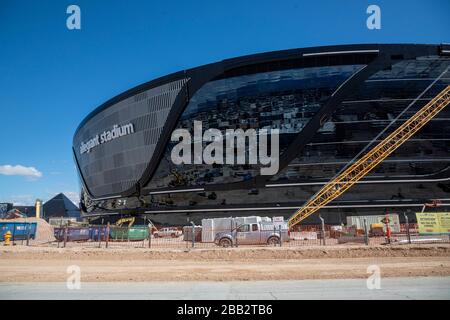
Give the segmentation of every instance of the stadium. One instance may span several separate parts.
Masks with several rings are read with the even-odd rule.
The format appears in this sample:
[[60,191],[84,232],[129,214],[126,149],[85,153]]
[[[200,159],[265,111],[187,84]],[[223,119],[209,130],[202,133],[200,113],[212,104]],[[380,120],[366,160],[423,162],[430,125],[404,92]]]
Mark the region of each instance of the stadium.
[[[180,225],[189,220],[199,221],[203,218],[251,215],[288,217],[362,152],[394,130],[450,84],[450,47],[445,45],[394,44],[365,44],[306,48],[264,53],[230,59],[164,76],[133,88],[109,100],[89,114],[78,127],[73,138],[73,152],[81,183],[80,207],[85,217],[109,219],[131,214],[147,217],[157,223]],[[443,207],[450,205],[450,109],[444,109],[373,171],[320,212],[329,224],[340,224],[347,216],[391,213],[406,214],[419,211],[426,202],[439,201]],[[277,174],[261,175],[261,164],[247,163],[193,163],[173,164],[170,153],[176,143],[171,137],[175,129],[194,130],[194,122],[201,122],[204,130],[216,128],[222,132],[227,130],[276,129],[279,133],[279,160]],[[305,219],[305,223],[318,223],[318,214]]]

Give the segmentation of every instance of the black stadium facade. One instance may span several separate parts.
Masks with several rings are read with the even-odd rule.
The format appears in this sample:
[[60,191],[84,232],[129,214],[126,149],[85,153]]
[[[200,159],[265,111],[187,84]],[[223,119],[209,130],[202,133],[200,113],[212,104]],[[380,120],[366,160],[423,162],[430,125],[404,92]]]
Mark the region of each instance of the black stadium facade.
[[[390,133],[450,83],[450,47],[445,45],[358,45],[319,47],[272,52],[235,58],[176,73],[148,82],[123,93],[104,103],[85,118],[76,131],[73,141],[73,151],[82,186],[80,206],[87,217],[103,217],[130,214],[147,215],[152,221],[179,225],[186,223],[187,218],[199,222],[201,218],[252,215],[288,217],[367,146],[377,142],[375,138],[390,124],[389,129],[378,140]],[[328,223],[340,223],[348,215],[417,212],[426,201],[439,200],[444,207],[450,205],[450,108],[446,108],[366,177],[320,212]],[[175,142],[171,141],[172,132],[178,128],[192,129],[193,121],[202,121],[203,129],[216,128],[222,131],[229,129],[279,129],[279,171],[274,175],[260,175],[259,165],[245,164],[173,164],[170,154]],[[317,214],[306,219],[304,223],[317,223]]]

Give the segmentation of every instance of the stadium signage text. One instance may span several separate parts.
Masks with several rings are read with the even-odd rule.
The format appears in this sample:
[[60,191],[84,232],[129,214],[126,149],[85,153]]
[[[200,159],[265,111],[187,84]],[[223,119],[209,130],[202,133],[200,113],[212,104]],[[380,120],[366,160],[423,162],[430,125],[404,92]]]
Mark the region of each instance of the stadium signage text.
[[259,165],[261,175],[273,175],[277,173],[279,168],[279,129],[248,129],[244,131],[243,129],[227,129],[222,132],[220,129],[209,128],[203,132],[201,121],[193,121],[193,127],[194,135],[192,136],[190,131],[186,129],[177,129],[173,131],[171,138],[171,142],[179,142],[172,147],[171,156],[171,160],[176,165],[186,164],[229,165]]
[[101,144],[106,143],[123,136],[129,135],[134,133],[134,126],[131,122],[122,126],[115,124],[111,130],[106,130],[100,134],[98,134],[85,142],[82,142],[80,146],[80,154],[88,153],[95,147]]

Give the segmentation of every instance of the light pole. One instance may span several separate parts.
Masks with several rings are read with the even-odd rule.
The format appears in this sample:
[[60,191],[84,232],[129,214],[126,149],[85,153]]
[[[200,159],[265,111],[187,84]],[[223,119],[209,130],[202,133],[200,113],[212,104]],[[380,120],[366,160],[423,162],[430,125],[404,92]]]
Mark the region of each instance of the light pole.
[[409,227],[409,220],[406,212],[404,212],[405,221],[406,227],[406,232],[409,245],[410,244],[411,244],[410,230]]
[[323,245],[326,245],[325,238],[325,227],[324,220],[320,214],[319,217],[320,221],[321,219],[321,227],[322,239]]

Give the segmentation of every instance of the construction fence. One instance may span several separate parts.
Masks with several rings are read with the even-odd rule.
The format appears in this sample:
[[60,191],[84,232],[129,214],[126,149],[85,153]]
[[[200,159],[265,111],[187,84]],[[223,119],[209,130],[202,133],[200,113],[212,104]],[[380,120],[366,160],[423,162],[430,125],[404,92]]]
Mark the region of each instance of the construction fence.
[[[333,246],[346,244],[375,245],[393,245],[427,243],[450,243],[450,237],[449,233],[433,234],[421,234],[416,223],[400,224],[395,228],[382,228],[378,230],[370,229],[366,224],[359,228],[355,225],[348,227],[323,224],[319,225],[308,225],[296,226],[291,231],[281,226],[265,228],[259,224],[249,224],[216,230],[204,230],[199,226],[190,226],[163,228],[155,231],[152,226],[141,225],[124,227],[112,225],[72,226],[53,227],[54,238],[50,241],[38,240],[33,228],[24,229],[14,225],[11,234],[11,245],[43,246],[61,248],[76,248],[74,247],[123,249],[130,248],[170,249],[188,250],[198,248],[229,248],[254,246],[269,247]],[[15,231],[15,227],[21,229]]]

